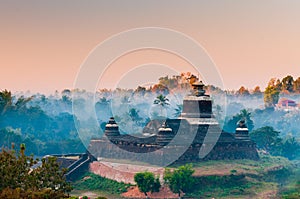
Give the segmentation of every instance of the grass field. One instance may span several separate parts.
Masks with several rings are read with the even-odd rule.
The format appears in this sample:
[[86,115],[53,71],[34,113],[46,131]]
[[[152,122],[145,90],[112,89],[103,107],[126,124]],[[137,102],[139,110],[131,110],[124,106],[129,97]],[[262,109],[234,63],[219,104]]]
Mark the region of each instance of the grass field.
[[[193,167],[195,171],[194,175],[196,182],[194,191],[185,195],[191,198],[223,198],[227,199],[232,198],[281,198],[281,195],[297,194],[297,183],[300,178],[300,170],[295,167],[292,162],[282,157],[275,157],[267,155],[261,155],[260,161],[246,160],[231,160],[209,161],[193,163]],[[80,195],[87,193],[114,199],[121,198],[120,194],[126,191],[126,190],[130,185],[109,180],[93,174],[88,173],[73,184],[75,189],[71,194]],[[180,165],[173,165],[169,168],[175,168]]]

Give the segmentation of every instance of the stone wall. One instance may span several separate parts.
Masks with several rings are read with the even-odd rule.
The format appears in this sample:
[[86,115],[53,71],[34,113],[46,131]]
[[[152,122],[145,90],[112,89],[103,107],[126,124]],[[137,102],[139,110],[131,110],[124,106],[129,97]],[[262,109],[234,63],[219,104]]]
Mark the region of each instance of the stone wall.
[[152,167],[127,164],[116,163],[103,161],[95,161],[91,163],[90,162],[89,171],[93,173],[109,179],[111,179],[120,182],[135,184],[134,179],[134,175],[139,172],[141,172],[148,171],[160,176],[160,178],[161,182],[163,178],[164,168],[158,167]]
[[[156,145],[150,146],[136,146],[129,142],[123,142],[121,147],[113,144],[108,141],[100,140],[91,140],[89,150],[96,158],[101,157],[101,158],[118,159],[122,159],[142,162],[146,162],[150,164],[157,165],[164,165],[166,163],[171,161],[172,157],[177,156],[177,151],[181,149],[182,145],[165,148],[163,153],[159,149],[155,150]],[[203,159],[199,159],[199,151],[203,143],[193,143],[188,149],[179,159],[177,162],[184,163],[207,160],[213,160],[236,159],[247,159],[258,160],[259,158],[256,148],[255,142],[249,141],[240,141],[235,140],[227,142],[217,142],[213,147],[209,154]],[[128,151],[133,151],[136,153],[128,153]],[[128,148],[124,151],[123,147]]]

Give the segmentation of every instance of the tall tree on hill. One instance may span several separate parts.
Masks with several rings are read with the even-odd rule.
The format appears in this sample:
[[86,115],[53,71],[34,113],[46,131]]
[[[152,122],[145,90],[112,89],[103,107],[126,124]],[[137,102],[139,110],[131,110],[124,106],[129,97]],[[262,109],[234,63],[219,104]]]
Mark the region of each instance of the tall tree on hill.
[[0,114],[3,115],[7,110],[7,108],[8,110],[11,105],[12,107],[12,95],[10,91],[6,90],[5,90],[1,92],[0,93]]
[[287,91],[291,93],[292,91],[293,93],[293,86],[294,80],[292,76],[290,75],[287,76],[282,79],[282,91]]
[[[282,90],[282,81],[281,83],[280,79],[277,79],[275,85],[274,83],[275,86],[273,87],[275,87],[277,91],[281,92]],[[272,78],[269,83],[269,86],[271,81],[272,83]]]
[[262,94],[261,90],[259,86],[256,86],[253,91],[252,94],[256,96],[260,96]]
[[273,107],[278,103],[279,97],[279,92],[276,88],[275,83],[275,79],[271,79],[269,82],[268,86],[265,90],[264,95],[264,99],[265,107],[268,108]]
[[300,77],[298,77],[294,82],[293,86],[293,90],[294,92],[299,94],[300,92]]
[[250,94],[248,90],[249,89],[247,89],[243,86],[241,86],[239,90],[237,92],[238,95],[245,96]]

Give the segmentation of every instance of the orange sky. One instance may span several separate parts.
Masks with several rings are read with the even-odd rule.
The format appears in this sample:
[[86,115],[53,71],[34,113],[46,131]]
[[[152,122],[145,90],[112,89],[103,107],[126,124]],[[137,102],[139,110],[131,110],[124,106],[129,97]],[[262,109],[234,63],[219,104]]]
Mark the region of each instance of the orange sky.
[[[137,0],[123,1],[91,1],[85,2],[77,0],[58,1],[60,0],[42,1],[29,0],[27,1],[5,0],[0,2],[0,64],[1,70],[0,89],[7,89],[15,91],[25,91],[30,90],[34,92],[52,93],[56,90],[72,87],[80,66],[93,48],[98,44],[112,35],[132,28],[152,26],[168,28],[179,31],[193,38],[204,47],[218,67],[226,88],[231,89],[236,89],[243,85],[249,88],[259,85],[264,88],[271,77],[283,77],[290,74],[296,77],[300,76],[300,11],[300,1],[296,0],[267,0],[239,1],[227,0],[219,1],[215,0],[205,1],[141,1]],[[153,62],[148,55],[144,64],[163,62],[175,66],[173,57],[168,62],[166,56],[160,60],[158,55]],[[130,58],[139,60],[137,64],[143,64],[143,55],[138,53]]]

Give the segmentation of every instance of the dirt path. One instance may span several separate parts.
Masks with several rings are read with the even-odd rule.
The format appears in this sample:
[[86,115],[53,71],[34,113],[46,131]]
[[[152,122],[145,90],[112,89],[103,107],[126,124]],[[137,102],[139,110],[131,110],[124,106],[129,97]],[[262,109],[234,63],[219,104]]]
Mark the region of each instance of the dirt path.
[[257,195],[257,199],[278,199],[279,197],[277,195],[277,191],[275,190],[268,190],[263,192],[262,192]]
[[[172,193],[169,188],[166,187],[162,187],[160,190],[160,192],[150,193],[148,194],[149,198],[178,198],[177,194]],[[146,198],[144,194],[143,193],[139,191],[137,186],[131,188],[126,192],[121,195],[126,198]]]
[[81,194],[79,198],[83,196],[87,196],[88,198],[93,199],[98,197],[98,194],[91,192],[85,192],[81,193]]

